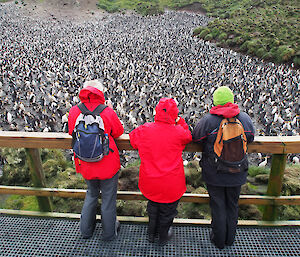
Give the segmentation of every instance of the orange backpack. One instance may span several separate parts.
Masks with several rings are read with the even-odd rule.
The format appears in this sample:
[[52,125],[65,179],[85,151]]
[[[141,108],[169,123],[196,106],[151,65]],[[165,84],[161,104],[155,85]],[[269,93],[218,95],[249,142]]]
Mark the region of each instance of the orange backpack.
[[242,123],[235,117],[231,118],[224,118],[221,122],[218,131],[216,139],[214,145],[214,151],[216,155],[217,171],[224,172],[237,173],[241,171],[243,162],[246,160],[247,144],[247,140]]

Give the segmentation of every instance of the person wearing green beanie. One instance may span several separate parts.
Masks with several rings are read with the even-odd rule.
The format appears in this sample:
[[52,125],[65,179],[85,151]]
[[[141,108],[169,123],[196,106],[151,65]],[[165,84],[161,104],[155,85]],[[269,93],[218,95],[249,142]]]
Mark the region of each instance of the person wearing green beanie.
[[200,165],[202,169],[202,178],[206,184],[208,193],[210,197],[210,205],[212,221],[211,224],[211,231],[209,236],[212,243],[218,248],[222,249],[226,246],[230,246],[234,243],[238,219],[238,201],[242,184],[246,183],[248,167],[248,161],[246,157],[240,165],[239,172],[233,173],[220,171],[214,151],[214,144],[216,140],[218,131],[221,121],[225,118],[229,119],[234,117],[240,121],[244,129],[248,144],[254,140],[254,134],[255,130],[252,122],[249,116],[244,112],[240,111],[238,105],[234,103],[234,94],[228,86],[223,86],[216,89],[213,94],[213,106],[207,114],[203,116],[195,127],[192,134],[193,141],[202,145],[203,149],[203,153],[201,158]]
[[222,105],[222,106],[229,102],[232,103],[234,103],[234,95],[230,88],[226,86],[222,86],[218,88],[218,89],[214,91],[213,98],[213,103],[215,106]]

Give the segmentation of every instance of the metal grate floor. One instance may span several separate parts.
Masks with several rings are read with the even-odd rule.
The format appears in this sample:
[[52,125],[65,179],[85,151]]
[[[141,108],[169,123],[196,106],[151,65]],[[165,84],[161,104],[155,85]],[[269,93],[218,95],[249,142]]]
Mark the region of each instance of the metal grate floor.
[[79,221],[77,220],[18,217],[2,215],[0,217],[0,256],[21,257],[49,256],[54,257],[87,256],[105,256],[109,257],[120,256],[140,256],[144,257],[157,256],[171,257],[180,256],[231,256],[300,256],[300,227],[258,227],[239,227],[237,233],[236,241],[233,246],[220,250],[213,246],[209,240],[209,234],[210,228],[206,226],[174,226],[175,237],[165,246],[161,247],[155,243],[149,244],[146,237],[147,225],[133,224],[126,224],[122,223],[120,233],[116,241],[108,242],[104,242],[100,240],[101,230],[101,224],[98,222],[92,239],[82,239],[79,230]]

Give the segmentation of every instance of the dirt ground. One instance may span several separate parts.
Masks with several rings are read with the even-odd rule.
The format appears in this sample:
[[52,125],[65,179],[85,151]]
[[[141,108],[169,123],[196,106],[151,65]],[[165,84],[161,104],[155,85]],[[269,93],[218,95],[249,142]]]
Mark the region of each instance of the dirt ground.
[[[76,20],[80,21],[94,18],[95,17],[99,18],[103,17],[107,15],[107,13],[97,7],[98,0],[36,0],[23,0],[24,4],[23,5],[21,0],[19,0],[17,5],[22,13],[26,16],[55,19],[61,19]],[[13,3],[16,1],[9,1],[8,2]]]
[[[23,0],[25,4],[22,4],[22,0],[17,0],[18,2],[17,6],[21,9],[20,10],[25,16],[29,16],[37,18],[64,19],[76,21],[82,21],[95,18],[102,18],[109,14],[103,10],[97,8],[98,0]],[[200,3],[194,3],[181,8],[177,10],[205,14],[205,12]],[[14,3],[16,0],[6,1],[9,3]],[[131,10],[126,13],[130,14]]]
[[196,13],[205,15],[206,13],[206,11],[202,8],[202,4],[200,3],[194,3],[190,4],[178,9],[180,11],[184,11]]

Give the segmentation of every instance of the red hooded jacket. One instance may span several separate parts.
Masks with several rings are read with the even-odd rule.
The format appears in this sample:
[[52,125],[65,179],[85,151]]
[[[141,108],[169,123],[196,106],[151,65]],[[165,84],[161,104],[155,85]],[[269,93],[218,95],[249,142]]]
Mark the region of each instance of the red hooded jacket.
[[135,129],[129,134],[132,147],[138,149],[141,161],[139,177],[139,188],[145,197],[150,200],[161,203],[170,203],[180,199],[186,190],[186,184],[182,156],[182,152],[186,144],[192,141],[191,131],[190,133],[188,126],[182,118],[175,125],[175,121],[178,115],[178,109],[175,100],[168,98],[161,99],[156,108],[155,122],[147,123]]
[[[104,122],[105,132],[109,135],[109,139],[110,147],[114,152],[109,151],[109,155],[105,156],[101,161],[97,162],[85,162],[75,157],[75,164],[76,172],[81,173],[84,178],[89,180],[92,179],[100,179],[102,180],[111,178],[117,173],[120,168],[120,159],[118,150],[114,140],[116,138],[123,134],[124,130],[122,125],[116,113],[110,107],[106,107],[100,115]],[[91,112],[100,104],[105,104],[105,99],[103,93],[95,87],[87,86],[80,91],[79,96],[80,99]],[[71,136],[75,126],[76,119],[81,112],[77,106],[73,106],[70,110],[68,118],[68,123],[69,133]]]

